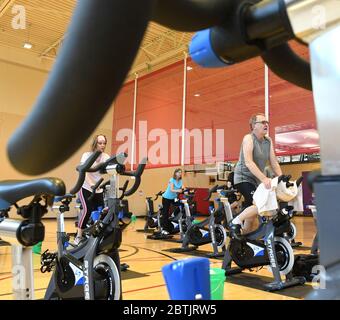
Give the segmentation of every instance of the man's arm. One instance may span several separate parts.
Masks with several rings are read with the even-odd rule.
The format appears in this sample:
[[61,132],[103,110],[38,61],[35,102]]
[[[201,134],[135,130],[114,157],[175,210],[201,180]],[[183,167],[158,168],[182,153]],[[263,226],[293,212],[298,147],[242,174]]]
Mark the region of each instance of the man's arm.
[[273,143],[271,138],[268,137],[271,143],[270,154],[270,164],[275,175],[278,176],[282,175],[282,171],[277,159],[276,155],[275,154]]

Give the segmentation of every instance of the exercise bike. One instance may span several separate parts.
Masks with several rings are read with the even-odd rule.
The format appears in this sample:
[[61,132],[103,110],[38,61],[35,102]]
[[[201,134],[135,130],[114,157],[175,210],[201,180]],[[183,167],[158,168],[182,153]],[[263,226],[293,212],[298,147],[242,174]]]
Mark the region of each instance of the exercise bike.
[[[4,217],[0,218],[0,237],[5,241],[11,244],[13,287],[14,300],[34,300],[34,275],[32,255],[32,249],[31,247],[44,240],[45,229],[41,219],[48,211],[48,207],[52,206],[54,196],[65,194],[65,186],[62,180],[55,178],[42,178],[33,180],[10,180],[0,182],[0,210],[6,210],[14,206],[17,208],[17,214],[21,216],[23,220],[12,219]],[[31,196],[35,197],[26,205],[18,206],[17,202]]]
[[160,216],[162,208],[161,204],[158,205],[158,210],[156,213],[154,210],[154,201],[158,201],[157,200],[160,195],[161,197],[164,192],[160,191],[156,194],[154,199],[151,198],[153,197],[146,197],[146,202],[147,214],[145,224],[143,229],[138,229],[135,231],[140,232],[149,233],[154,231],[154,229],[158,229],[158,227],[160,224]]
[[[102,173],[108,173],[112,175],[110,179],[110,185],[107,186],[107,204],[108,210],[104,214],[103,219],[98,220],[91,228],[87,240],[82,243],[76,248],[70,250],[66,250],[61,236],[62,229],[58,234],[58,253],[42,256],[42,261],[41,272],[49,272],[53,270],[53,274],[45,294],[45,299],[84,299],[88,300],[99,299],[107,300],[120,299],[122,295],[121,288],[120,262],[118,249],[120,246],[122,238],[122,230],[126,223],[123,219],[119,217],[120,207],[120,202],[124,196],[128,196],[134,193],[137,189],[140,183],[140,178],[145,166],[145,163],[140,164],[135,172],[126,172],[123,163],[127,156],[126,154],[122,154],[112,157],[105,162],[92,168],[91,167],[99,154],[93,153],[85,163],[77,167],[79,173],[79,177],[75,187],[71,190],[69,194],[63,196],[64,199],[70,199],[80,188],[83,183],[86,172],[98,171]],[[128,180],[121,189],[122,194],[118,197],[119,187],[119,176],[127,176],[134,177],[134,184],[127,192]]]
[[[188,228],[184,235],[181,248],[170,249],[169,252],[179,253],[188,252],[196,250],[199,246],[211,243],[213,249],[213,253],[207,255],[213,258],[224,256],[225,244],[227,237],[225,227],[223,226],[227,218],[222,202],[218,200],[218,207],[216,211],[213,205],[208,208],[210,213],[209,217],[198,223],[191,224]],[[222,193],[226,187],[217,185],[210,189],[207,197],[204,201],[209,201],[213,193],[218,192],[222,196],[226,196],[226,193]],[[223,250],[220,253],[219,250]]]
[[[289,230],[290,224],[290,214],[295,209],[291,206],[288,206],[286,202],[281,202],[275,216],[271,217],[262,217],[262,222],[257,230],[241,236],[242,237],[235,237],[229,232],[230,241],[223,260],[222,268],[226,271],[227,276],[240,273],[245,269],[251,269],[265,266],[269,266],[274,278],[273,282],[265,284],[264,288],[269,291],[275,291],[297,285],[301,285],[305,283],[305,277],[292,277],[292,270],[294,263],[294,254],[291,244],[281,235]],[[238,267],[234,268],[231,267],[231,262],[235,262]],[[285,176],[279,176],[279,182],[284,180]],[[288,181],[285,182],[287,188],[292,184]],[[280,276],[286,276],[285,282]]]
[[[169,219],[169,225],[167,226],[169,234],[164,234],[162,226],[159,223],[159,227],[157,231],[147,237],[148,239],[159,240],[171,240],[175,234],[179,234],[181,236],[173,241],[182,243],[186,229],[192,225],[193,217],[191,211],[194,205],[193,200],[195,194],[194,190],[185,189],[181,192],[175,200],[173,207],[174,210]],[[160,213],[163,214],[163,212]]]

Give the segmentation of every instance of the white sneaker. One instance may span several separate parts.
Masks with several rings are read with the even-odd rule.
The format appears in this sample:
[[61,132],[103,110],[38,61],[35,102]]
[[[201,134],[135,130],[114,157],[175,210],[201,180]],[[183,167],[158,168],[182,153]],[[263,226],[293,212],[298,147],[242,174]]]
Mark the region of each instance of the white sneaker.
[[169,232],[165,230],[162,230],[161,234],[164,235],[169,235]]

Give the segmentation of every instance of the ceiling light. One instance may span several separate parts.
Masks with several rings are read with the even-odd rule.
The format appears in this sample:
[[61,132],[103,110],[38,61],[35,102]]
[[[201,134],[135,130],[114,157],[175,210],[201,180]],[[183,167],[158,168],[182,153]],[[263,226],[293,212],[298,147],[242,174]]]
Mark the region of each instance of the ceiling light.
[[27,42],[25,43],[24,43],[23,47],[26,49],[31,49],[32,48],[32,44]]
[[188,66],[187,67],[187,71],[191,71],[193,68],[194,67]]
[[193,95],[196,97],[200,97],[200,94],[198,93]]

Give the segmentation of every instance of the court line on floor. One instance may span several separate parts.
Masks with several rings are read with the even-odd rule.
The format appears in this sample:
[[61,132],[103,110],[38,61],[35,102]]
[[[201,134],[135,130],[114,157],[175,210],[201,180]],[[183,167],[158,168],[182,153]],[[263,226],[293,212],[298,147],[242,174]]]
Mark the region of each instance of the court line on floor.
[[157,288],[167,286],[164,284],[160,285],[158,285],[147,287],[141,288],[130,290],[124,292],[124,291],[121,293],[125,294],[139,291],[143,291],[145,290]]
[[141,249],[152,252],[162,255],[174,261],[176,261],[178,260],[174,257],[159,251],[147,248],[136,246],[128,245],[124,245],[127,246],[134,247],[140,249]]

